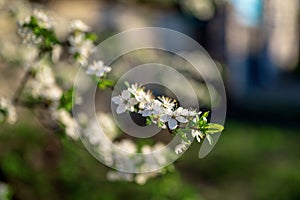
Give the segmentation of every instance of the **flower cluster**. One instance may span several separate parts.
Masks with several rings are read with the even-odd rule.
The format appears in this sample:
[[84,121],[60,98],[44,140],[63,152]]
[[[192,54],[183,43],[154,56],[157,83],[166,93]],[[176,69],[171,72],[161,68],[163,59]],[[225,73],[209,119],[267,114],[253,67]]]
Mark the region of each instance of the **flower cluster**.
[[98,78],[100,78],[105,77],[106,73],[110,72],[111,71],[111,67],[107,66],[104,65],[103,61],[99,60],[100,61],[94,61],[93,64],[89,65],[88,66],[86,70],[86,74],[97,77]]
[[49,101],[51,102],[56,101],[60,99],[63,92],[61,88],[57,85],[55,77],[52,69],[44,62],[40,62],[33,64],[30,72],[29,72],[32,77],[28,82],[25,89],[24,94],[24,95],[32,101],[38,102],[45,101]]
[[[100,60],[95,60],[88,64],[87,59],[93,48],[96,36],[88,25],[79,20],[75,20],[70,23],[67,38],[61,41],[56,37],[54,29],[54,21],[41,10],[33,10],[33,14],[19,22],[18,34],[27,45],[25,50],[12,48],[8,45],[1,44],[0,54],[3,58],[10,57],[20,51],[24,58],[19,63],[26,66],[26,73],[15,93],[12,103],[4,98],[0,98],[0,122],[14,123],[18,117],[12,104],[26,106],[44,112],[43,116],[51,126],[55,120],[67,136],[75,140],[80,139],[76,129],[84,130],[80,136],[90,143],[106,165],[125,171],[149,171],[149,173],[135,174],[114,171],[110,171],[107,175],[108,180],[122,180],[133,181],[139,184],[143,184],[149,179],[157,176],[166,172],[166,168],[156,171],[152,171],[168,164],[168,158],[174,151],[169,149],[162,153],[158,150],[166,147],[162,144],[137,146],[132,140],[118,138],[120,133],[110,115],[106,113],[100,113],[100,124],[106,135],[99,131],[97,121],[88,120],[87,116],[81,115],[79,121],[75,120],[71,113],[74,102],[78,103],[75,90],[54,74],[60,65],[56,62],[68,63],[70,59],[63,62],[63,58],[73,57],[75,61],[83,66],[86,74],[96,81],[99,89],[114,88],[114,80],[109,79],[108,73],[113,69]],[[111,100],[117,105],[116,112],[120,114],[126,112],[135,112],[146,118],[146,125],[154,124],[170,133],[180,136],[182,142],[175,147],[175,154],[184,153],[190,143],[189,136],[194,137],[199,143],[206,138],[211,145],[213,143],[211,134],[222,131],[223,127],[217,124],[208,123],[208,112],[202,113],[194,109],[181,107],[177,101],[165,96],[155,97],[150,90],[146,91],[144,87],[136,83],[128,86],[129,87]],[[142,158],[137,155],[141,154],[149,155]],[[44,115],[45,113],[50,115],[47,119]],[[110,144],[119,148],[114,149]],[[59,127],[55,123],[55,128]]]
[[52,116],[53,120],[57,121],[64,129],[66,134],[70,137],[75,140],[78,140],[79,138],[79,136],[76,129],[77,124],[76,122],[71,115],[71,114],[64,109],[56,109],[52,112]]
[[185,108],[179,106],[176,100],[164,96],[156,98],[153,96],[151,91],[145,91],[145,87],[140,86],[137,83],[127,87],[127,89],[122,91],[120,95],[112,97],[112,101],[117,105],[116,112],[119,114],[123,113],[126,111],[139,113],[144,117],[146,117],[148,126],[152,123],[156,124],[163,129],[167,129],[170,133],[174,133],[180,136],[183,141],[175,147],[175,154],[179,154],[185,151],[190,143],[187,137],[187,134],[190,134],[200,142],[206,137],[211,145],[213,143],[212,138],[210,134],[221,132],[224,128],[220,125],[207,122],[208,112],[203,113],[195,111],[197,109]]
[[59,43],[59,42],[55,36],[53,29],[53,20],[41,10],[33,10],[33,15],[26,17],[23,21],[19,21],[18,23],[19,27],[18,29],[18,33],[25,43],[32,45],[37,45],[42,50],[52,50],[52,46]]
[[[88,140],[96,152],[99,153],[102,162],[103,162],[107,165],[119,169],[123,169],[120,171],[114,171],[112,170],[107,173],[107,179],[113,181],[127,181],[131,182],[133,181],[141,185],[146,183],[149,179],[157,176],[166,172],[166,169],[161,169],[153,171],[153,168],[160,168],[159,165],[166,165],[170,151],[165,153],[154,153],[166,147],[162,143],[158,143],[152,146],[148,145],[144,145],[140,150],[138,147],[133,141],[128,139],[124,139],[110,143],[118,137],[117,129],[112,116],[106,113],[97,113],[100,120],[99,122],[104,132],[99,132],[97,121],[91,120],[88,123],[85,127],[82,136],[84,140]],[[127,173],[121,171],[152,171],[152,172],[139,174]],[[139,153],[148,154],[151,156],[141,157]]]
[[68,41],[70,44],[69,52],[75,59],[80,64],[84,66],[87,64],[87,59],[93,48],[95,47],[93,43],[96,39],[96,35],[90,32],[91,28],[90,27],[79,20],[75,20],[70,23],[69,30],[69,34]]

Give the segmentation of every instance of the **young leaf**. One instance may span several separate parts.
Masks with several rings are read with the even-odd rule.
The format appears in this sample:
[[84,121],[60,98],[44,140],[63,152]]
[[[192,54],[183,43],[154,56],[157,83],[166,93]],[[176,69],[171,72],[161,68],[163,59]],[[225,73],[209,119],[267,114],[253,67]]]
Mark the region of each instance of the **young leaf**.
[[223,131],[224,127],[222,125],[213,123],[208,123],[206,127],[205,128],[205,133],[210,134],[218,133]]
[[114,85],[114,82],[112,80],[108,79],[100,79],[98,83],[98,88],[101,89],[105,89],[110,87],[111,89]]
[[73,95],[74,89],[72,88],[64,92],[62,96],[61,96],[59,108],[63,108],[68,111],[71,111],[73,107]]

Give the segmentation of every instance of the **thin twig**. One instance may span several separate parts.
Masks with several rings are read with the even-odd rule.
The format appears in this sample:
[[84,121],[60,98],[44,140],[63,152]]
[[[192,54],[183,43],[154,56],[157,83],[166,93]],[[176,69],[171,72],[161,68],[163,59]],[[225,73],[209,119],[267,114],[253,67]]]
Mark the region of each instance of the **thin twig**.
[[13,96],[13,104],[18,105],[19,105],[20,97],[25,87],[27,82],[29,79],[31,75],[30,70],[28,70],[22,78],[20,83]]
[[168,123],[164,124],[166,125],[167,129],[170,134],[173,134],[173,131],[169,128]]
[[178,126],[178,128],[186,128],[190,129],[199,130],[199,128],[188,126]]

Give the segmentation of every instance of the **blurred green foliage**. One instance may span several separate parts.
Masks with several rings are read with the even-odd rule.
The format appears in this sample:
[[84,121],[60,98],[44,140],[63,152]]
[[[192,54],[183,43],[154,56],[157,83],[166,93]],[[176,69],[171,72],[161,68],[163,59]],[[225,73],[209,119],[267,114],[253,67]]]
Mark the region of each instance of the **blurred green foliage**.
[[60,199],[80,200],[85,199],[188,199],[228,200],[235,199],[243,200],[258,199],[284,199],[295,200],[300,198],[299,186],[300,182],[300,148],[298,142],[300,137],[298,128],[277,127],[273,125],[258,125],[233,121],[229,121],[222,136],[211,153],[203,159],[197,159],[199,145],[193,144],[187,152],[175,163],[180,172],[173,172],[150,181],[142,186],[133,183],[119,182],[107,182],[106,173],[108,169],[98,162],[88,153],[80,142],[75,143],[66,138],[61,140],[51,133],[46,133],[42,127],[20,124],[14,127],[10,126],[2,127],[0,131],[0,164],[3,181],[10,185],[16,199],[41,199],[45,200]]
[[10,200],[12,196],[12,192],[10,187],[6,184],[0,182],[0,199],[3,200]]
[[270,199],[274,200],[281,199],[300,199],[300,193],[299,189],[300,181],[300,171],[298,170],[300,165],[300,153],[299,140],[300,142],[299,128],[283,127],[277,127],[274,125],[262,125],[229,121],[226,124],[223,134],[213,150],[208,156],[201,160],[194,159],[198,152],[198,147],[194,144],[185,154],[177,165],[181,170],[185,176],[190,178],[189,180],[202,187],[201,194],[208,199],[237,199],[241,200],[262,199]]
[[87,199],[91,200],[106,199],[110,200],[125,199],[148,199],[163,200],[167,199],[190,200],[197,200],[202,199],[195,188],[182,181],[179,173],[175,172],[170,173],[162,177],[159,177],[142,186],[133,183],[123,182],[110,182],[106,180],[106,172],[109,170],[93,158],[86,150],[81,143],[72,141],[67,138],[60,140],[57,136],[50,134],[46,134],[42,127],[31,127],[27,125],[20,125],[16,127],[8,126],[0,131],[0,157],[1,161],[0,166],[4,178],[13,189],[16,199],[24,199],[28,200],[41,199],[45,200],[62,199],[78,200]]

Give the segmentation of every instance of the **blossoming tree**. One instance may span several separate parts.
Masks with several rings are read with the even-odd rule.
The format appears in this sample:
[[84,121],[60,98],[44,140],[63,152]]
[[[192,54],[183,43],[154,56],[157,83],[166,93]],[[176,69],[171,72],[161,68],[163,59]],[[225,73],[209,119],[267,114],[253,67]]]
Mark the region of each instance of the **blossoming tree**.
[[[80,102],[80,98],[76,98],[76,89],[69,85],[63,84],[63,80],[58,79],[55,73],[54,66],[63,60],[72,64],[83,67],[87,75],[96,82],[99,90],[112,90],[116,81],[109,76],[114,67],[108,66],[101,60],[94,60],[90,65],[87,60],[94,47],[97,36],[88,25],[79,20],[74,20],[69,23],[67,36],[64,40],[57,36],[55,30],[55,20],[41,10],[32,10],[28,7],[30,15],[18,21],[18,28],[17,32],[23,43],[31,54],[25,65],[24,74],[11,100],[3,97],[0,98],[0,123],[8,123],[12,124],[16,122],[17,116],[15,106],[22,106],[32,109],[42,109],[43,115],[48,116],[46,124],[58,123],[58,127],[64,131],[66,135],[75,140],[80,139],[76,129],[79,126],[85,126],[85,131],[89,138],[90,142],[97,145],[97,149],[103,155],[106,164],[112,165],[118,160],[124,162],[130,162],[133,160],[125,160],[106,148],[105,144],[101,143],[102,140],[97,133],[94,122],[89,122],[84,124],[80,124],[72,117],[72,109],[74,102]],[[223,125],[208,123],[209,112],[202,112],[193,108],[186,108],[181,106],[176,100],[166,96],[154,96],[153,91],[145,89],[147,87],[137,83],[126,83],[127,89],[121,91],[119,95],[112,97],[111,101],[117,106],[116,111],[119,114],[126,112],[138,114],[145,119],[147,125],[154,124],[158,127],[165,130],[171,134],[179,136],[182,141],[172,150],[177,154],[183,153],[191,142],[187,136],[189,135],[196,139],[200,144],[206,137],[211,145],[213,141],[211,134],[222,132]],[[161,142],[152,146],[146,145],[139,150],[134,142],[128,139],[116,141],[116,139],[119,135],[111,115],[103,113],[97,113],[101,116],[103,125],[111,133],[109,137],[116,145],[130,152],[138,152],[146,153],[164,146]],[[145,174],[133,174],[116,171],[110,171],[107,175],[108,179],[113,180],[121,180],[134,181],[140,184],[144,184],[149,178],[154,177],[165,172],[165,168],[157,171]],[[11,7],[8,11],[14,13],[18,17],[18,13]],[[148,162],[146,159],[140,166],[147,167]],[[160,160],[164,160],[165,155],[160,155]]]

